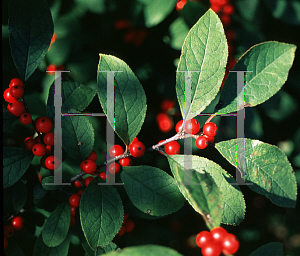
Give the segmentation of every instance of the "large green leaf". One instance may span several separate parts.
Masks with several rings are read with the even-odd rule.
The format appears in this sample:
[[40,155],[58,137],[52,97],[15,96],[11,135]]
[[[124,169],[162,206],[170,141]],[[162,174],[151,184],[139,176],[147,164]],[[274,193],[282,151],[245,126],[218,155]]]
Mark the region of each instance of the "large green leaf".
[[[68,109],[74,109],[78,111],[82,111],[86,109],[93,99],[96,93],[96,91],[84,85],[77,82],[66,81],[62,83],[62,109],[61,111],[63,112]],[[50,86],[48,98],[47,101],[47,115],[50,119],[54,118],[55,113],[54,100],[54,83]],[[59,97],[61,97],[61,94],[59,94]]]
[[10,187],[3,190],[3,203],[4,211],[7,212],[17,212],[21,210],[25,204],[27,199],[27,190],[25,184],[20,180]]
[[176,91],[182,115],[186,121],[201,113],[210,103],[216,96],[220,88],[225,72],[225,68],[228,55],[228,47],[222,23],[217,15],[210,8],[190,30],[186,38],[182,48],[182,52],[178,66],[177,71],[198,71],[191,73],[192,84],[191,87],[191,102],[185,102],[185,72],[177,72],[176,77]]
[[123,61],[113,56],[100,54],[100,58],[98,68],[98,74],[97,78],[98,88],[98,96],[103,110],[107,115],[107,72],[99,72],[100,71],[123,71],[115,73],[114,81],[115,103],[114,101],[115,118],[108,117],[109,122],[115,129],[116,134],[123,140],[126,145],[129,145],[132,140],[136,137],[140,130],[145,118],[146,110],[146,98],[145,93],[139,81],[127,64]]
[[276,256],[284,256],[283,247],[282,243],[276,242],[271,242],[267,244],[260,247],[250,254],[250,256]]
[[[218,114],[235,112],[245,107],[252,107],[264,102],[278,92],[287,79],[288,73],[293,62],[296,48],[296,46],[291,44],[281,43],[271,41],[273,42],[265,42],[254,46],[247,51],[239,60],[232,69],[234,71],[253,71],[251,72],[246,72],[244,77],[244,95],[242,90],[237,96],[237,72],[230,72],[226,80],[222,89],[219,103],[217,107]],[[237,102],[241,100],[244,101],[244,106],[237,107]]]
[[65,240],[59,245],[55,247],[49,247],[44,243],[42,237],[42,233],[37,239],[37,240],[34,246],[33,256],[66,256],[70,255],[68,254],[70,243],[70,236],[67,236]]
[[94,145],[94,130],[87,117],[83,116],[62,116],[62,147],[69,155],[75,159],[81,159],[81,161],[85,160],[88,156],[92,150]]
[[60,204],[59,204],[46,221],[43,228],[42,235],[43,240],[45,244],[49,247],[55,247],[59,245],[64,241],[67,236],[69,228],[71,215],[70,214],[70,207],[69,202],[64,202]]
[[111,241],[121,228],[123,220],[123,208],[121,199],[116,189],[112,186],[102,185],[98,185],[100,182],[100,178],[96,177],[83,192],[80,202],[80,219],[83,231],[89,246],[95,250],[98,246],[105,247]]
[[44,57],[49,47],[54,30],[52,18],[50,10],[46,0],[29,0],[25,1],[19,0],[11,0],[9,3],[9,39],[13,59],[17,69],[22,79],[26,81],[33,73]]
[[3,150],[3,188],[6,188],[11,186],[19,180],[29,167],[31,162],[33,158],[33,156],[32,152],[22,148],[10,147],[4,147]]
[[174,250],[170,248],[161,246],[159,245],[141,245],[139,246],[127,247],[123,250],[121,252],[117,251],[106,254],[108,256],[119,256],[117,255],[124,256],[139,256],[143,255],[144,256],[156,256],[160,255],[169,256],[181,256],[183,255]]
[[237,143],[243,143],[245,146],[245,170],[239,170],[245,172],[245,181],[248,183],[253,183],[253,185],[248,185],[250,189],[260,194],[264,195],[271,200],[271,202],[279,206],[286,207],[295,207],[297,195],[297,188],[296,179],[291,166],[285,154],[277,147],[257,140],[245,139],[245,145],[244,143],[244,139],[235,139],[227,141],[223,141],[215,144],[216,149],[234,166],[237,167],[237,154],[241,156],[242,152],[237,152]]
[[[201,157],[189,155],[172,155],[168,157],[171,170],[179,186],[181,192],[193,208],[196,211],[202,215],[207,225],[210,229],[213,227],[220,226],[222,218],[222,205],[223,207],[222,194],[220,189],[210,174],[212,172],[217,172],[221,167],[212,161]],[[191,169],[187,170],[183,167],[187,164],[191,165]],[[185,179],[188,175],[191,179],[191,183]],[[194,183],[196,185],[189,185]]]
[[152,27],[157,25],[165,19],[171,12],[175,7],[176,3],[177,0],[170,0],[166,1],[156,0],[137,0],[143,7],[144,18],[146,27]]
[[178,210],[183,206],[185,201],[184,198],[180,192],[174,179],[169,175],[165,172],[158,168],[147,166],[133,166],[129,167],[124,167],[121,174],[121,178],[124,184],[124,187],[132,203],[141,211],[150,215],[157,216],[167,215],[172,213]]

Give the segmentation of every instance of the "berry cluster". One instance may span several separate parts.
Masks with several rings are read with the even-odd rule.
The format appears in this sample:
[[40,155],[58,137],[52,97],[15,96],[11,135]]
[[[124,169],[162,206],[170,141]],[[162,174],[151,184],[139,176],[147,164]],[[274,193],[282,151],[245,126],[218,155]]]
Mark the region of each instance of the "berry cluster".
[[197,235],[196,239],[196,243],[201,249],[203,256],[218,256],[222,253],[221,252],[225,255],[230,255],[236,253],[239,247],[239,242],[236,238],[236,236],[227,232],[224,228],[220,227],[215,227],[210,230],[210,232],[206,231],[202,231]]
[[169,99],[165,99],[161,104],[161,110],[162,110],[156,117],[156,121],[160,130],[161,131],[165,133],[169,132],[173,127],[173,122],[170,117],[170,113],[174,111],[174,101]]
[[4,225],[4,249],[6,249],[8,245],[8,238],[12,237],[14,233],[15,230],[21,230],[23,227],[24,220],[23,217],[19,216],[15,216],[11,221],[11,224],[9,225]]
[[122,236],[126,231],[126,233],[131,232],[134,228],[134,222],[132,220],[128,219],[129,215],[129,214],[124,213],[124,217],[123,222],[121,228],[118,233],[119,236]]
[[71,215],[70,226],[73,226],[75,223],[75,216],[78,206],[79,208],[80,202],[80,201],[83,190],[78,191],[77,193],[73,194],[69,197],[70,213]]
[[127,29],[128,31],[124,34],[123,39],[124,42],[127,43],[131,43],[135,45],[135,46],[139,46],[143,44],[144,41],[147,36],[147,31],[144,29],[137,29],[133,26],[132,25],[129,20],[125,19],[123,20],[117,20],[114,25],[117,30],[123,29]]
[[[20,117],[25,111],[25,107],[22,101],[23,101],[24,87],[23,81],[17,78],[15,78],[10,81],[9,88],[7,88],[4,92],[3,96],[6,102],[8,102],[7,108],[8,112],[12,114],[17,117]],[[27,116],[26,121],[30,123],[29,120],[31,117]],[[18,100],[22,97],[21,101]]]

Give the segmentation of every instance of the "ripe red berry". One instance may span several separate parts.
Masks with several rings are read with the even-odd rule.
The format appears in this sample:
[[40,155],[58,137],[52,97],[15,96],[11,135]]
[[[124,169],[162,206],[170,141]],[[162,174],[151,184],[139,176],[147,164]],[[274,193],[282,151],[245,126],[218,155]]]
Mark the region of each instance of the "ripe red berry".
[[11,96],[10,92],[10,88],[8,88],[4,91],[3,96],[6,102],[10,102],[8,103],[15,101],[16,99],[15,98]]
[[25,146],[26,150],[28,150],[32,151],[33,146],[37,143],[36,142],[32,137],[32,139],[28,139],[24,141]]
[[145,152],[145,147],[143,143],[139,141],[132,143],[130,150],[131,155],[134,157],[138,158],[143,156]]
[[36,128],[39,132],[43,133],[47,133],[51,131],[53,125],[51,120],[47,117],[41,117],[37,119],[35,125],[36,123]]
[[4,225],[4,237],[8,238],[12,236],[14,233],[14,229],[12,225]]
[[129,151],[130,151],[133,143],[139,141],[137,137],[135,137],[131,143],[130,143],[128,147]]
[[48,64],[47,71],[48,71],[47,74],[49,75],[53,75],[56,73],[54,71],[58,70],[57,66],[54,64],[50,64],[49,66]]
[[45,144],[50,146],[54,146],[54,134],[53,132],[49,132],[45,134],[43,140]]
[[172,155],[179,154],[180,152],[180,144],[176,141],[172,141],[166,144],[165,145],[165,151],[168,155]]
[[83,192],[83,190],[80,190],[76,193],[81,196]]
[[119,173],[121,168],[119,164],[117,163],[111,163],[109,166],[109,171],[112,175],[113,174]]
[[52,155],[53,156],[48,156],[45,161],[45,163],[46,167],[50,170],[54,170],[58,168],[60,164],[60,160],[54,156]]
[[123,158],[119,160],[119,164],[122,166],[131,166],[132,164],[132,159],[129,157],[125,157],[127,158]]
[[122,225],[120,231],[119,229],[118,235],[120,236],[124,235],[125,231],[125,229],[124,225]]
[[190,119],[192,120],[187,120],[185,124],[185,131],[189,134],[194,134],[198,133],[200,129],[200,125],[198,121],[195,119]]
[[19,86],[23,87],[24,85],[22,80],[17,78],[14,78],[10,81],[9,88],[15,85],[19,85]]
[[181,130],[183,122],[183,120],[179,121],[176,125],[175,129],[178,134],[180,130]]
[[126,19],[124,20],[117,20],[114,25],[116,29],[121,29],[130,28],[131,26],[130,21]]
[[208,145],[208,141],[206,137],[202,136],[199,136],[196,140],[195,145],[196,143],[197,148],[201,149],[205,149]]
[[79,207],[81,197],[80,195],[76,193],[77,194],[74,194],[69,197],[69,201],[70,205],[74,206],[75,207]]
[[163,132],[168,132],[172,129],[173,125],[173,123],[169,116],[170,115],[168,115],[164,113],[159,113],[156,118],[156,122],[158,123],[159,129]]
[[124,213],[123,222],[124,224],[124,221],[128,219],[129,215],[128,213]]
[[176,4],[176,10],[179,11],[183,8],[187,1],[188,0],[178,0]]
[[47,169],[46,164],[45,166],[45,161],[48,156],[46,155],[45,155],[40,159],[40,163],[43,168]]
[[88,174],[92,174],[96,171],[97,167],[96,163],[94,161],[90,160],[85,160],[81,163],[80,167],[82,171]]
[[123,148],[119,145],[114,145],[110,148],[109,153],[109,155],[112,157],[116,157],[123,154],[124,152]]
[[87,160],[91,160],[95,162],[96,162],[97,158],[97,155],[95,151],[93,149],[87,159]]
[[217,125],[211,122],[207,123],[203,126],[203,131],[205,135],[214,137],[217,134],[218,130],[218,129]]
[[134,228],[134,222],[132,220],[128,219],[124,221],[126,222],[124,224],[125,232],[131,232]]
[[75,216],[71,216],[70,222],[70,226],[76,225],[75,224]]
[[20,101],[16,100],[14,101],[9,103],[7,107],[8,112],[12,114],[17,117],[21,116],[25,111],[25,107],[23,103]]
[[228,27],[231,23],[231,19],[230,15],[223,13],[225,14],[222,14],[220,18],[224,27]]
[[75,216],[76,210],[77,207],[73,206],[70,204],[70,212],[71,216]]
[[23,227],[24,219],[22,217],[18,216],[16,217],[11,220],[11,224],[15,230],[21,230]]
[[205,245],[203,246],[201,251],[203,255],[204,256],[218,256],[220,255],[222,251],[222,247],[220,243],[216,241],[211,241],[209,242]]
[[40,136],[37,136],[33,139],[35,139],[36,143],[41,143],[41,139]]
[[214,141],[214,136],[210,136],[204,135],[202,136],[205,137],[207,139],[209,143],[213,143]]
[[223,13],[227,14],[228,15],[232,15],[234,12],[234,6],[230,4],[226,5],[223,7]]
[[23,113],[20,117],[20,122],[24,125],[29,125],[32,121],[32,116],[28,113]]
[[15,98],[16,99],[18,99],[23,96],[24,92],[24,91],[23,87],[22,87],[18,85],[15,85],[10,88],[10,92],[11,96]]
[[6,237],[4,237],[4,249],[6,249],[8,245],[8,241]]
[[82,187],[82,185],[79,181],[75,180],[73,184],[75,188],[76,187],[78,188]]
[[90,176],[86,178],[85,177],[84,183],[86,187],[88,186],[90,182],[95,178],[91,176]]
[[106,181],[106,178],[108,182],[110,178],[110,176],[105,174],[107,173],[105,172],[101,172],[100,174],[99,172],[99,176],[102,180]]
[[224,228],[220,227],[215,227],[211,229],[210,232],[212,235],[214,239],[214,241],[218,242],[222,242],[224,238],[228,233]]
[[222,250],[223,254],[228,255],[233,254],[238,250],[239,246],[239,241],[237,240],[235,235],[231,234],[227,234],[224,238],[222,242]]
[[209,242],[213,240],[212,234],[210,232],[206,231],[202,231],[197,235],[196,240],[196,242],[197,246],[201,248],[207,244]]
[[169,99],[165,99],[161,104],[161,107],[162,111],[167,112],[173,108],[175,103],[174,102],[174,101]]
[[222,6],[218,3],[214,3],[210,5],[212,6],[210,7],[214,12],[219,13],[221,10]]
[[40,143],[37,143],[33,146],[32,151],[35,156],[44,156],[46,153],[46,148],[44,144]]

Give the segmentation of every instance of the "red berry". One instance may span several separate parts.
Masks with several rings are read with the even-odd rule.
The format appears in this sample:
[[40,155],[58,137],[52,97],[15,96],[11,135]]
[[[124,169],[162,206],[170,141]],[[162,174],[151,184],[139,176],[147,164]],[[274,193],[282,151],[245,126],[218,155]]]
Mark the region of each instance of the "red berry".
[[75,224],[75,216],[71,216],[70,222],[70,226],[76,225]]
[[212,234],[210,232],[206,231],[202,231],[197,235],[196,240],[196,242],[197,246],[201,248],[207,244],[209,242],[213,240]]
[[41,117],[36,120],[36,128],[39,132],[43,133],[47,133],[51,131],[53,125],[51,120],[47,117]]
[[214,136],[210,136],[204,135],[202,136],[205,137],[207,139],[209,143],[213,143],[214,141]]
[[183,8],[187,1],[188,0],[178,0],[176,6],[176,10],[179,11]]
[[71,216],[75,216],[76,210],[77,207],[73,206],[70,204],[70,212]]
[[227,6],[226,4],[223,8],[223,13],[227,14],[228,15],[232,15],[234,12],[234,6],[229,4]]
[[124,213],[123,221],[124,219],[123,223],[127,218],[128,220],[129,214],[125,213]]
[[113,174],[119,173],[121,168],[119,164],[117,163],[111,163],[109,166],[109,171],[112,175]]
[[58,168],[60,164],[60,160],[54,156],[52,155],[53,156],[48,156],[45,161],[45,163],[46,167],[50,170],[54,170]]
[[214,239],[214,241],[218,242],[222,242],[224,238],[228,233],[224,228],[220,227],[215,227],[211,229],[210,232],[212,235]]
[[128,147],[129,148],[129,152],[130,151],[133,143],[139,141],[137,137],[135,137],[131,143],[130,143]]
[[118,235],[121,236],[125,233],[125,228],[122,224],[120,231],[119,229]]
[[125,232],[131,232],[134,228],[134,222],[132,220],[128,219],[127,219],[124,224],[125,230]]
[[14,229],[12,225],[4,225],[4,237],[8,238],[12,236],[14,233]]
[[180,152],[180,144],[176,141],[172,141],[166,144],[165,145],[165,151],[168,155],[172,155],[179,154]]
[[35,156],[44,156],[46,153],[46,148],[44,144],[40,143],[37,143],[33,146],[32,151]]
[[159,129],[163,132],[168,132],[172,129],[173,125],[173,123],[169,116],[170,115],[168,115],[164,113],[159,113],[156,118],[157,124],[158,122]]
[[16,99],[18,99],[23,96],[24,92],[24,91],[23,87],[22,87],[18,85],[15,85],[10,88],[10,92],[11,96],[15,98]]
[[19,85],[19,86],[23,87],[24,85],[22,80],[17,78],[15,78],[11,80],[9,86],[9,88],[15,85]]
[[54,152],[52,152],[52,147],[48,145],[46,147],[46,153],[49,155],[54,154]]
[[105,174],[107,173],[105,172],[101,172],[100,174],[99,172],[99,176],[102,180],[106,181],[106,178],[108,182],[110,178],[110,176]]
[[79,207],[81,197],[80,195],[76,193],[77,194],[74,194],[69,197],[69,201],[70,205],[75,207]]
[[175,129],[178,134],[180,130],[181,130],[183,122],[183,120],[179,121],[176,125]]
[[231,234],[227,234],[224,238],[222,242],[222,248],[223,246],[222,253],[226,255],[233,254],[238,250],[239,246],[239,241],[237,240],[235,235]]
[[197,148],[201,149],[205,149],[208,145],[208,141],[206,137],[202,136],[199,136],[196,140],[195,145],[196,143]]
[[40,163],[43,168],[47,169],[46,164],[45,166],[45,161],[47,157],[47,155],[45,155],[40,159]]
[[161,107],[162,111],[167,112],[173,108],[174,106],[174,101],[172,100],[166,99],[161,103]]
[[226,27],[230,25],[231,23],[231,19],[230,15],[226,14],[222,14],[220,18],[222,22],[224,27]]
[[123,154],[124,152],[123,148],[119,145],[114,145],[110,148],[109,153],[109,155],[112,157],[116,157]]
[[81,196],[83,192],[83,190],[80,190],[76,193]]
[[93,149],[92,151],[88,157],[87,160],[91,160],[95,162],[96,162],[97,158],[97,155],[95,151]]
[[15,101],[16,99],[15,98],[11,96],[10,92],[10,88],[8,88],[4,91],[3,96],[6,102],[10,102],[8,103]]
[[132,143],[132,145],[130,149],[130,152],[132,156],[138,158],[143,156],[145,152],[145,147],[143,143],[139,141]]
[[132,165],[132,161],[130,157],[125,157],[127,158],[123,158],[119,160],[119,164],[122,166],[131,166]]
[[222,7],[219,3],[215,3],[210,5],[212,6],[210,7],[214,12],[219,13],[221,11],[221,7]]
[[37,143],[36,142],[32,137],[32,139],[28,139],[25,141],[24,142],[26,150],[28,150],[32,151],[33,146]]
[[16,100],[14,101],[9,103],[7,107],[8,112],[12,114],[17,117],[21,116],[25,111],[25,107],[23,103],[20,101]]
[[40,136],[38,136],[34,138],[36,142],[37,143],[41,143],[41,139]]
[[82,187],[82,185],[79,181],[75,180],[73,184],[75,188],[76,187],[78,188]]
[[15,230],[21,230],[23,227],[24,219],[22,217],[18,216],[16,217],[11,220],[11,224]]
[[126,20],[117,20],[114,25],[116,29],[121,29],[130,28],[131,25],[129,20],[125,19]]
[[86,178],[85,177],[84,183],[86,187],[88,186],[90,182],[95,178],[91,176],[90,176]]
[[218,129],[217,125],[211,122],[207,123],[203,126],[203,131],[205,135],[214,137],[217,134],[218,130]]
[[50,146],[54,146],[54,134],[53,132],[49,132],[45,134],[43,140],[45,144]]
[[211,241],[209,242],[205,245],[203,246],[201,251],[203,255],[204,256],[218,256],[220,255],[222,251],[222,247],[220,243],[216,241]]
[[82,171],[88,174],[92,174],[96,171],[97,167],[96,163],[94,161],[90,160],[85,160],[81,163],[80,167]]
[[32,121],[32,116],[28,113],[23,113],[20,117],[20,122],[24,125],[29,125]]
[[200,129],[200,125],[198,121],[196,119],[192,119],[187,121],[186,120],[185,127],[185,131],[189,134],[194,134],[198,133]]
[[56,65],[54,64],[50,64],[49,66],[48,64],[47,71],[48,71],[47,74],[49,75],[53,75],[56,73],[54,71],[58,70]]
[[4,237],[4,249],[6,249],[8,245],[8,241],[6,237]]

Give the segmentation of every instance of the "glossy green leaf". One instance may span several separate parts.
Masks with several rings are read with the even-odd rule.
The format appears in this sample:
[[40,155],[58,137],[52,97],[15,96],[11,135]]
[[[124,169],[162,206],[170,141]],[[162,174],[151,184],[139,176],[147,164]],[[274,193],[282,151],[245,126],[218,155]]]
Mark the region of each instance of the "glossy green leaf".
[[284,256],[283,247],[282,243],[276,242],[271,242],[269,243],[264,245],[260,247],[250,254],[250,256],[263,256],[261,255],[268,256]]
[[[170,155],[168,158],[172,173],[179,186],[181,192],[193,208],[196,211],[201,214],[209,228],[220,226],[222,218],[223,204],[221,191],[212,177],[210,173],[220,171],[222,168],[214,162],[202,157],[189,155]],[[184,166],[187,164],[190,165],[192,169],[186,170]],[[190,177],[191,181],[190,183],[184,178]]]
[[33,256],[66,256],[70,255],[68,254],[70,243],[70,238],[68,235],[66,238],[61,244],[55,247],[49,247],[44,243],[42,237],[42,233],[37,239],[35,244],[34,247]]
[[172,213],[178,210],[183,206],[185,201],[184,198],[180,192],[176,183],[174,179],[169,175],[165,172],[158,168],[149,166],[133,166],[129,167],[123,167],[123,170],[121,174],[121,178],[125,189],[133,205],[143,212],[153,216],[158,216],[167,215]]
[[98,68],[97,85],[98,83],[98,96],[102,107],[105,114],[107,114],[107,72],[98,72],[101,71],[123,71],[114,73],[114,82],[115,90],[114,100],[115,119],[108,117],[109,121],[116,133],[124,142],[127,146],[135,138],[140,131],[145,118],[146,110],[146,98],[144,90],[139,81],[127,64],[123,61],[113,56],[100,54],[100,58]]
[[32,152],[27,150],[23,148],[11,147],[4,147],[3,150],[3,188],[6,188],[11,186],[17,182],[22,176],[26,171],[28,169],[33,158],[33,156]]
[[9,3],[9,40],[12,56],[17,69],[22,79],[26,81],[30,77],[42,60],[48,50],[54,30],[54,28],[51,13],[46,0],[30,0],[26,1],[18,0],[11,0]]
[[163,21],[172,11],[175,7],[176,3],[177,0],[160,1],[161,0],[137,0],[137,2],[141,4],[143,7],[143,11],[145,23],[146,27],[152,27],[157,25]]
[[[297,195],[297,188],[296,179],[291,166],[285,154],[277,147],[257,140],[245,139],[245,170],[242,171],[245,173],[245,183],[253,183],[253,185],[248,185],[250,189],[260,194],[264,195],[271,200],[271,202],[279,206],[286,207],[295,207]],[[227,141],[223,141],[215,144],[216,149],[234,166],[237,167],[237,154],[242,156],[242,152],[237,152],[237,143],[244,143],[243,139],[234,139]]]
[[[70,109],[74,109],[78,111],[82,111],[87,108],[93,99],[96,93],[96,91],[84,85],[77,82],[66,81],[62,83],[62,110],[61,108],[62,113],[67,110]],[[47,101],[47,115],[50,119],[54,118],[55,113],[54,100],[54,83],[50,86],[48,98]],[[58,95],[61,96],[61,94]]]
[[94,130],[87,117],[83,116],[62,116],[62,147],[69,155],[75,159],[81,159],[81,161],[85,160],[88,157],[92,150],[94,145]]
[[43,228],[42,235],[43,240],[46,245],[50,247],[55,247],[61,244],[66,238],[68,233],[70,222],[71,215],[70,214],[70,207],[69,202],[64,202],[60,204],[59,204],[46,221]]
[[[296,47],[295,45],[270,41],[272,42],[265,42],[254,46],[247,51],[239,60],[233,68],[232,71],[253,71],[251,72],[245,72],[244,79],[244,95],[241,91],[237,97],[237,72],[230,72],[226,80],[222,89],[219,103],[217,107],[218,114],[235,112],[245,107],[253,107],[264,102],[278,92],[285,82],[286,82],[289,70],[291,68],[294,58]],[[244,106],[237,107],[237,103],[239,99],[244,100]]]
[[43,178],[41,182],[42,187],[46,190],[55,190],[59,188],[61,186],[59,185],[46,185],[46,183],[54,183],[54,176],[49,176],[44,178]]
[[3,117],[2,115],[3,121],[3,131],[4,131],[12,125],[15,121],[20,120],[18,119],[20,118],[16,117],[7,111],[6,107],[3,106]]
[[169,256],[181,256],[183,255],[174,250],[170,248],[158,245],[139,245],[141,246],[136,246],[128,247],[124,248],[121,252],[119,251],[112,252],[107,254],[107,256],[119,256],[117,255],[124,256],[142,256],[140,255],[147,256],[156,256],[160,255]]
[[[176,92],[180,107],[181,113],[185,120],[188,120],[200,114],[210,103],[216,96],[220,88],[225,72],[225,68],[228,55],[228,47],[222,24],[217,14],[210,9],[209,9],[198,21],[189,32],[184,42],[180,59],[177,70],[176,79]],[[191,85],[191,102],[185,102],[185,72],[178,72],[181,71],[198,71],[191,73],[192,84]]]
[[18,180],[14,185],[3,190],[3,203],[4,211],[7,212],[17,212],[21,210],[25,204],[27,199],[27,190],[25,185],[22,181]]
[[109,244],[109,243],[119,231],[122,225],[123,219],[123,208],[121,199],[116,189],[112,186],[102,185],[98,185],[100,182],[100,178],[96,177],[89,185],[84,191],[81,198],[79,210],[80,210],[80,219],[83,231],[87,241],[91,248],[95,250],[99,246],[103,247]]
[[47,193],[47,190],[44,189],[40,183],[36,185],[33,189],[33,195],[34,199],[40,199],[44,197]]
[[170,39],[170,45],[173,49],[180,50],[181,50],[182,46],[187,35],[189,31],[189,28],[186,23],[182,17],[178,17],[177,19],[173,21],[169,27]]

